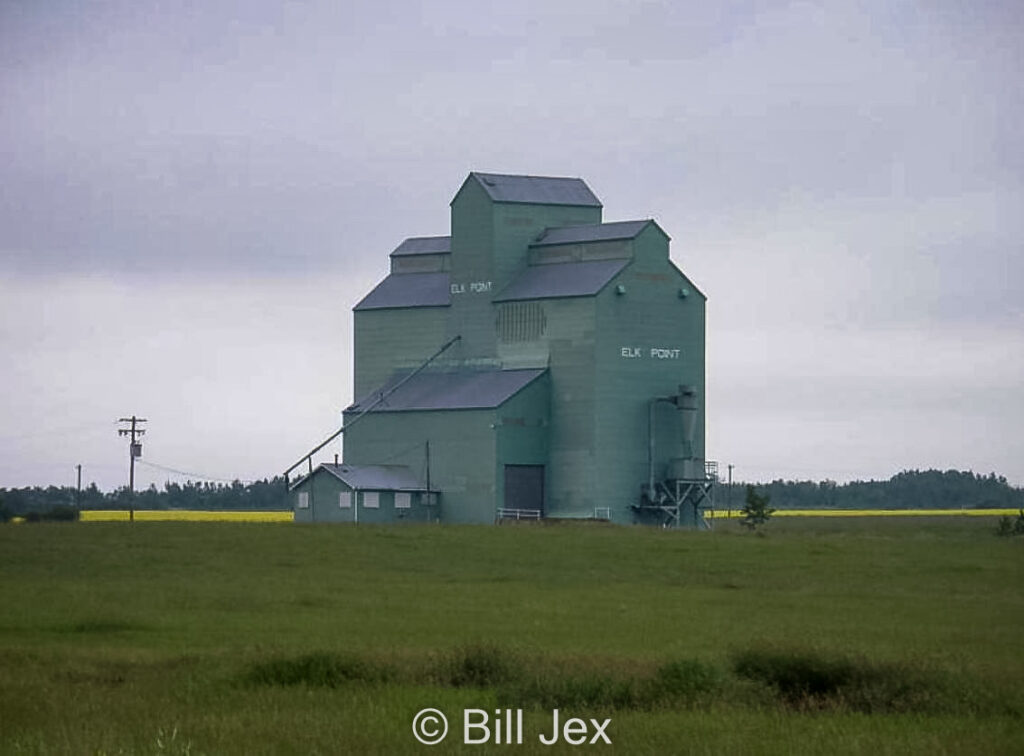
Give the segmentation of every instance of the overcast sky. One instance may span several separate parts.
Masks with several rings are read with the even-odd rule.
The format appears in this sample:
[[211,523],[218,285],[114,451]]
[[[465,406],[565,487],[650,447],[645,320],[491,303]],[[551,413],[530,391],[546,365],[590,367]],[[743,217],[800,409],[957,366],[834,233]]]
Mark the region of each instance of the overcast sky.
[[388,253],[406,236],[448,234],[449,202],[469,170],[583,177],[604,203],[605,221],[652,217],[672,236],[672,258],[708,295],[708,456],[735,465],[737,479],[883,479],[910,468],[973,469],[1024,485],[1024,14],[1020,2],[644,2],[631,0],[266,2],[2,0],[0,8],[0,362],[0,487],[74,483],[75,467],[105,489],[127,482],[127,450],[115,420],[134,413],[149,419],[139,486],[192,477],[251,480],[279,473],[334,430],[351,395],[351,308],[387,271]]

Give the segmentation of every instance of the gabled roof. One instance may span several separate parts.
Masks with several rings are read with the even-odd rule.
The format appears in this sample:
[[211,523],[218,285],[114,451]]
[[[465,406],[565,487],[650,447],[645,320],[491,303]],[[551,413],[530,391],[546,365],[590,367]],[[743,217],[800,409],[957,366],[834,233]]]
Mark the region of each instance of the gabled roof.
[[593,296],[600,292],[631,260],[625,259],[607,260],[533,265],[528,267],[507,285],[493,301],[497,302],[565,297]]
[[397,248],[390,253],[391,257],[425,254],[451,253],[451,236],[438,236],[436,237],[414,237],[405,239]]
[[[422,372],[409,379],[371,412],[387,412],[466,409],[490,409],[501,405],[546,371],[541,369],[493,370],[465,370]],[[407,374],[396,373],[385,385],[347,408],[345,412],[358,412],[373,404],[381,394],[385,394],[404,379]]]
[[389,275],[383,280],[352,309],[356,310],[446,306],[450,305],[450,277],[448,273],[398,273]]
[[601,203],[584,181],[577,178],[522,176],[471,172],[470,178],[476,180],[494,202],[601,207]]
[[651,219],[586,225],[549,228],[544,231],[531,243],[531,247],[629,239],[635,238],[648,224],[654,223]]
[[[426,487],[421,485],[415,474],[407,466],[385,465],[356,465],[323,463],[319,465],[313,474],[323,470],[337,478],[354,490],[420,491],[425,491]],[[306,475],[294,482],[289,488],[293,490],[311,477]]]

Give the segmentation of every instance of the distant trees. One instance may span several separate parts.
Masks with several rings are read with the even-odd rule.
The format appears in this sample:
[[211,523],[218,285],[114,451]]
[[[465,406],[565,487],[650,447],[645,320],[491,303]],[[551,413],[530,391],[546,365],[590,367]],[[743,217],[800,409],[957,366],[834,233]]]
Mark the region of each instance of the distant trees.
[[[1024,507],[1024,489],[1010,486],[1005,478],[994,474],[982,475],[964,471],[908,470],[897,474],[887,481],[857,481],[841,484],[828,480],[818,483],[811,481],[785,481],[780,479],[758,486],[771,500],[777,509],[962,509],[1000,508],[1019,509]],[[742,490],[742,484],[734,483],[734,488]]]
[[[83,489],[78,500],[81,509],[128,509],[130,503],[137,509],[249,510],[284,510],[290,508],[286,500],[283,479],[277,477],[247,484],[236,481],[228,484],[188,481],[184,484],[168,483],[160,490],[154,485],[136,492],[132,503],[127,486],[108,493],[101,492],[94,483]],[[74,519],[76,511],[76,488],[51,486],[14,489],[0,488],[0,523],[14,516],[36,519]]]

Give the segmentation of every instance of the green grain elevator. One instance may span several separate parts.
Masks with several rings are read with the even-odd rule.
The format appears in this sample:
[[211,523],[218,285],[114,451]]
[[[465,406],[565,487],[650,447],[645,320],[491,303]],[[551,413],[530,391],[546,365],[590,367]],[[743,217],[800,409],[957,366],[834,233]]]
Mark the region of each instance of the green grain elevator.
[[354,403],[343,412],[344,463],[320,466],[291,485],[297,521],[387,522],[396,520],[490,523],[505,519],[582,518],[668,526],[705,527],[704,511],[711,506],[716,467],[705,459],[705,296],[669,259],[669,237],[653,219],[603,223],[601,203],[582,179],[473,173],[467,177],[451,202],[451,236],[406,238],[390,255],[390,273],[354,307]]

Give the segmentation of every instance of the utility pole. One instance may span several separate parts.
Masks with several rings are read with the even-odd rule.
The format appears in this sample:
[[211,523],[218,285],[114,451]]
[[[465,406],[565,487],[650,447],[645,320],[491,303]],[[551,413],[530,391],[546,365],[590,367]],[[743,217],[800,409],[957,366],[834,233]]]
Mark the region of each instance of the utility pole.
[[130,427],[118,429],[118,435],[130,437],[129,444],[130,472],[129,477],[129,504],[130,522],[134,522],[134,473],[135,459],[141,456],[142,444],[136,439],[145,434],[146,430],[138,426],[148,421],[144,418],[139,418],[133,415],[129,418],[119,418],[118,423],[130,423]]
[[76,495],[75,502],[75,506],[79,513],[81,512],[81,473],[82,467],[81,463],[76,465],[77,475]]
[[728,518],[731,518],[731,508],[732,486],[732,473],[734,465],[732,464],[728,464],[728,479],[727,496],[728,514]]

